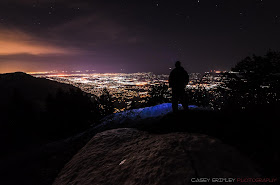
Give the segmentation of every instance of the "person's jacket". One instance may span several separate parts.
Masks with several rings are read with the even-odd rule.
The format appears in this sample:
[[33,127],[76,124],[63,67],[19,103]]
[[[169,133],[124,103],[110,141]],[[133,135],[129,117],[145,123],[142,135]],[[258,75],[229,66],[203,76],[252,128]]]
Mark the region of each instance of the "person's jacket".
[[189,76],[187,72],[185,71],[183,67],[177,67],[171,71],[169,78],[169,87],[171,87],[173,89],[184,89],[187,84],[188,84],[189,80]]

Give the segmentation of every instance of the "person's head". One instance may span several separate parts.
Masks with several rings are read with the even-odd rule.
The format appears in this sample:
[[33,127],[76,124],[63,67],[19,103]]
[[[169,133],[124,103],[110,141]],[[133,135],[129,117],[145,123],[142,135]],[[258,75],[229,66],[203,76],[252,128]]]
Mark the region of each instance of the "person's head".
[[180,61],[176,61],[175,66],[176,68],[181,67],[181,62]]

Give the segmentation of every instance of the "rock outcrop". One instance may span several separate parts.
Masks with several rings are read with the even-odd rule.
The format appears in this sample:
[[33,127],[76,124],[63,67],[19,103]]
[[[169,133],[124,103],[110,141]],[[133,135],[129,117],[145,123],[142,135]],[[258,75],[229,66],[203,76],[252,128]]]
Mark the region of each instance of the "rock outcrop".
[[54,185],[69,185],[73,184],[88,185],[97,184],[95,185],[110,184],[142,185],[155,184],[165,185],[174,184],[192,184],[190,179],[200,177],[226,177],[230,178],[245,177],[258,177],[259,175],[255,170],[250,161],[244,157],[234,148],[225,144],[218,140],[205,135],[189,133],[173,133],[156,135],[134,129],[122,128],[102,132],[94,136],[87,145],[82,148],[63,169],[55,180]]

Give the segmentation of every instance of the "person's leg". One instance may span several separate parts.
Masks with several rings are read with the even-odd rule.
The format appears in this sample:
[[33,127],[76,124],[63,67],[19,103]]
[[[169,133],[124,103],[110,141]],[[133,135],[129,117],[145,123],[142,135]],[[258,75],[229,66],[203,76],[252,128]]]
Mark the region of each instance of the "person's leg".
[[182,105],[184,109],[184,110],[188,110],[189,109],[188,106],[188,100],[185,94],[182,98]]
[[188,100],[184,89],[181,89],[179,95],[179,101],[182,105],[184,110],[188,110]]
[[172,92],[172,108],[173,112],[178,112],[178,97],[176,93]]
[[188,96],[185,92],[184,90],[184,93],[182,97],[182,105],[184,109],[184,110],[188,110],[189,109],[188,106]]

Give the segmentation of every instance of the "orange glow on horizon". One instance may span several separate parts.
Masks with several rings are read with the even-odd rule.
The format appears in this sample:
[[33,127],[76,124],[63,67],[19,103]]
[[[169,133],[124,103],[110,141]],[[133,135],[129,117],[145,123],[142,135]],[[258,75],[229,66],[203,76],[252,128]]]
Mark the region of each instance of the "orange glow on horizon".
[[[40,57],[49,56],[67,55],[71,55],[79,53],[82,53],[82,51],[76,48],[70,47],[64,47],[50,42],[47,38],[43,38],[36,36],[31,35],[22,31],[14,29],[8,29],[0,28],[0,73],[8,73],[20,71],[23,72],[37,71],[41,71],[49,68],[48,64],[42,63]],[[35,57],[32,61],[25,57]],[[35,58],[36,56],[39,58]]]
[[50,54],[66,54],[70,52],[66,49],[42,41],[42,38],[35,37],[22,32],[17,30],[11,30],[1,29],[0,32],[0,55],[6,55],[27,54],[35,55]]

